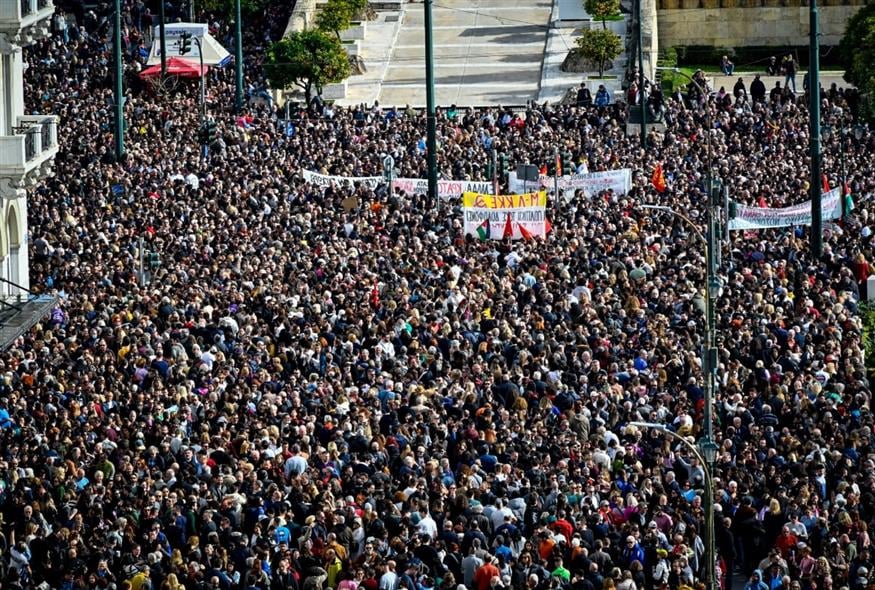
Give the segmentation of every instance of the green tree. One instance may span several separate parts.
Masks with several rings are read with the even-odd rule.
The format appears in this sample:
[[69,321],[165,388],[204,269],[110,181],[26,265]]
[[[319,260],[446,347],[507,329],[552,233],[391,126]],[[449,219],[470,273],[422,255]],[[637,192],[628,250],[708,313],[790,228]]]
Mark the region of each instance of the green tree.
[[306,30],[293,33],[269,46],[265,66],[265,72],[272,87],[283,89],[296,85],[303,89],[308,103],[312,97],[313,89],[320,95],[325,85],[340,82],[350,75],[350,67],[348,55],[339,40],[320,30]]
[[584,0],[584,7],[587,13],[595,19],[601,21],[604,29],[606,29],[606,19],[620,13],[620,0]]
[[369,6],[369,0],[345,0],[349,6],[351,17],[354,21],[359,19],[363,20],[366,19]]
[[591,29],[585,31],[577,40],[578,50],[579,54],[591,63],[597,64],[599,76],[603,75],[605,64],[609,61],[617,57],[622,53],[623,47],[620,37],[611,31],[604,29]]
[[[233,18],[235,11],[235,0],[199,0],[196,5],[197,10],[222,16]],[[241,15],[245,18],[262,12],[267,4],[266,0],[241,0]]]
[[328,0],[328,1],[317,16],[316,23],[319,30],[329,33],[333,33],[339,41],[341,31],[348,29],[350,27],[353,16],[353,7],[350,0]]
[[873,65],[875,61],[875,5],[871,3],[858,11],[852,18],[848,20],[844,36],[840,42],[839,49],[845,71],[844,79],[858,88],[862,94],[867,95],[867,99],[862,104],[864,115],[870,118],[875,118],[875,69]]

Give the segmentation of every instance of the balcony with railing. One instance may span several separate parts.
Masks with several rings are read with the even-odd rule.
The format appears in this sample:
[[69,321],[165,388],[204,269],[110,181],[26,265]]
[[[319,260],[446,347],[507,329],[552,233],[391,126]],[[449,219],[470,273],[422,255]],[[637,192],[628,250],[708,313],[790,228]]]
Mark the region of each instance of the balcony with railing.
[[26,46],[50,34],[51,18],[54,12],[54,5],[52,0],[0,0],[0,33],[5,33],[9,44],[20,46]]
[[48,173],[53,159],[58,151],[57,128],[58,118],[55,116],[41,115],[18,116],[12,135],[0,136],[0,177],[11,177],[18,186],[33,183],[41,176]]

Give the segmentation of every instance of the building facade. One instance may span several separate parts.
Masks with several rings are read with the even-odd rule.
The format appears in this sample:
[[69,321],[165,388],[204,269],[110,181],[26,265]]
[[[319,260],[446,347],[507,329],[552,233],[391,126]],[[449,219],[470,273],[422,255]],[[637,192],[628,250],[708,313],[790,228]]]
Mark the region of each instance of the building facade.
[[27,300],[30,291],[29,272],[27,214],[27,191],[42,177],[51,173],[51,167],[58,148],[57,134],[58,120],[55,116],[27,112],[24,103],[23,75],[24,69],[23,48],[49,35],[54,8],[51,0],[0,0],[0,300],[7,303],[11,300]]
[[[657,0],[660,47],[709,46],[731,49],[741,47],[790,47],[807,45],[809,30],[809,8],[807,0]],[[843,35],[846,22],[865,4],[867,0],[818,0],[821,40],[821,46],[836,46]]]

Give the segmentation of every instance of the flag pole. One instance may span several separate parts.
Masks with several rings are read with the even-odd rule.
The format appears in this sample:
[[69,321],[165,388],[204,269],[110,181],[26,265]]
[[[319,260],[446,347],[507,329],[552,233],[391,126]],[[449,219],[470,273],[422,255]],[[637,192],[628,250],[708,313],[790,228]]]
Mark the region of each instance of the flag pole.
[[810,240],[810,249],[812,257],[817,260],[821,257],[823,250],[823,232],[821,194],[820,94],[819,65],[819,14],[816,0],[811,0],[809,7],[810,26],[809,93],[809,112],[810,180],[811,216],[812,220]]
[[558,209],[559,189],[559,177],[562,173],[558,147],[554,147],[555,172],[554,179],[554,210]]

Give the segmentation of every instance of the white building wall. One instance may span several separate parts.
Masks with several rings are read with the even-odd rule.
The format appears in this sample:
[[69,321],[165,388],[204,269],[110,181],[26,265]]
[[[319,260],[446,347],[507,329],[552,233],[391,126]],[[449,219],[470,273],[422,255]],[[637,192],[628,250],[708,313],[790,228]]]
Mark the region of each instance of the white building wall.
[[[30,286],[27,229],[27,187],[32,186],[40,176],[47,174],[57,149],[57,141],[48,142],[42,133],[38,141],[36,154],[22,149],[21,134],[23,123],[35,124],[47,118],[32,117],[27,121],[21,121],[20,117],[25,116],[23,67],[23,47],[47,35],[54,8],[50,2],[46,3],[29,0],[25,9],[20,0],[0,0],[0,279],[0,297],[26,299]],[[16,283],[21,289],[5,281]]]

